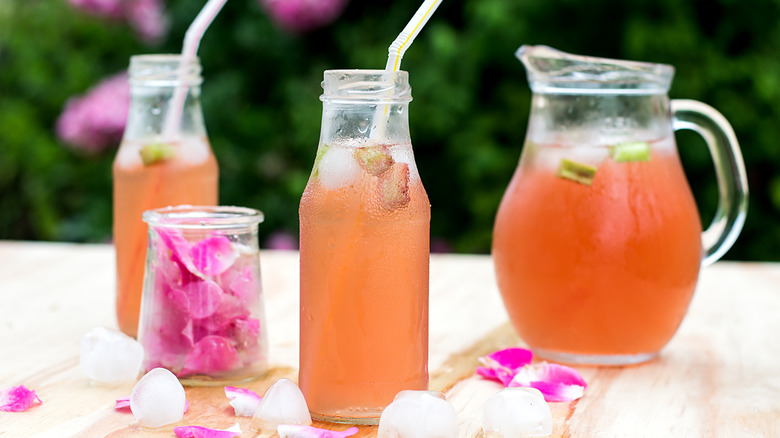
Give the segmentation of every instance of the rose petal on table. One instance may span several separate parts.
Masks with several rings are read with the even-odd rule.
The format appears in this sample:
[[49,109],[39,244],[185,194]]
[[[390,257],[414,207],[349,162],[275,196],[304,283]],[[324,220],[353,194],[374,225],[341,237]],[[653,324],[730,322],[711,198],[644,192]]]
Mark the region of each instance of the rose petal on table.
[[479,362],[482,363],[483,367],[477,367],[477,374],[487,378],[497,380],[506,386],[511,382],[518,370],[531,363],[533,354],[530,350],[519,348],[506,348],[508,349],[499,350],[488,355],[478,358]]
[[230,405],[234,408],[235,414],[237,416],[252,417],[257,409],[262,397],[253,391],[245,388],[239,388],[231,386],[226,386],[224,389],[226,395],[230,401]]
[[223,430],[218,429],[214,429],[198,426],[183,426],[175,427],[174,430],[175,435],[179,438],[231,438],[241,434],[240,424],[236,423],[235,425]]
[[31,407],[37,402],[38,404],[42,403],[41,399],[36,395],[35,390],[31,390],[22,385],[0,390],[0,411],[11,412],[21,412],[25,411]]
[[280,438],[345,438],[355,434],[359,431],[357,427],[352,427],[344,431],[334,431],[318,428],[312,426],[296,425],[280,425],[276,428]]
[[228,238],[225,236],[213,236],[199,241],[192,246],[189,251],[190,256],[196,269],[206,276],[217,276],[221,274],[231,267],[239,255]]
[[538,364],[526,366],[519,370],[508,386],[513,387],[530,387],[535,388],[542,392],[546,401],[571,401],[582,397],[587,384],[580,374],[572,368],[562,365],[543,362]]
[[208,374],[223,372],[241,366],[241,360],[235,348],[229,340],[223,337],[211,335],[204,337],[198,341],[187,355],[184,367],[179,375],[180,376],[203,373]]
[[116,399],[115,404],[115,410],[121,410],[128,409],[129,411],[130,405],[130,396],[120,398]]

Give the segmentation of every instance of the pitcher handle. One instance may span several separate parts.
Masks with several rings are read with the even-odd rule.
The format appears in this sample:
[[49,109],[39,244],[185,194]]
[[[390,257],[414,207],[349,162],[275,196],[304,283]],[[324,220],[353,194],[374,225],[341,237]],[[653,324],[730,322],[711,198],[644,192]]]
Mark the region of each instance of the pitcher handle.
[[748,190],[746,172],[741,152],[734,131],[724,116],[709,105],[693,100],[672,99],[671,104],[672,126],[674,130],[693,130],[705,140],[714,164],[719,193],[718,206],[711,224],[702,234],[704,253],[702,265],[706,266],[713,263],[723,256],[731,247],[742,229],[746,217]]

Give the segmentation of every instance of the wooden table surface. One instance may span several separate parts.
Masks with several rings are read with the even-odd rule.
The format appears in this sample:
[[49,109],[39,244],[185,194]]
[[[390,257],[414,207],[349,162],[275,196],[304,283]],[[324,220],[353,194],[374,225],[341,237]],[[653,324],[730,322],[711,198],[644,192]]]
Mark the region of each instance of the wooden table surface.
[[[780,264],[738,263],[721,262],[703,270],[695,298],[679,332],[658,358],[647,364],[627,368],[577,367],[589,384],[582,399],[568,403],[551,403],[555,437],[780,437]],[[80,337],[96,326],[114,327],[114,258],[112,246],[0,241],[0,389],[22,384],[35,390],[44,403],[21,413],[0,413],[0,437],[137,436],[173,436],[172,426],[155,434],[135,428],[132,413],[114,411],[114,399],[130,394],[133,385],[102,386],[91,384],[78,367]],[[477,357],[500,348],[523,345],[509,326],[497,289],[490,257],[469,255],[433,255],[431,259],[430,297],[430,353],[431,389],[442,390],[459,413],[461,438],[480,436],[479,413],[483,402],[501,386],[474,376]],[[296,378],[298,323],[298,253],[290,251],[264,251],[261,256],[266,309],[269,319],[271,371],[267,377],[244,385],[261,394],[279,377]],[[186,388],[190,409],[181,424],[225,428],[240,422],[244,437],[253,437],[249,418],[235,417],[222,388]],[[376,427],[361,427],[358,436],[376,436]]]

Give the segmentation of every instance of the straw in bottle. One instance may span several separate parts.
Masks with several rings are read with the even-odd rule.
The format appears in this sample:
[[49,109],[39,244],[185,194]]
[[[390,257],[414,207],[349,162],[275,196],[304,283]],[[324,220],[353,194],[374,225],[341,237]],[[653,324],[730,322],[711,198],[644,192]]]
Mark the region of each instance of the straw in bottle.
[[[227,1],[228,0],[209,0],[204,6],[186,32],[183,44],[182,55],[182,65],[179,72],[185,71],[187,65],[195,59],[201,40],[206,30]],[[174,92],[163,128],[163,141],[170,141],[174,140],[179,136],[181,117],[185,100],[188,89],[188,84],[182,84],[175,88]]]
[[[388,59],[384,70],[390,72],[394,72],[399,70],[401,61],[405,52],[428,21],[441,2],[441,0],[425,0],[402,31],[388,48]],[[375,124],[369,136],[373,140],[379,140],[383,135],[386,128],[389,109],[389,105],[378,105],[374,117]]]

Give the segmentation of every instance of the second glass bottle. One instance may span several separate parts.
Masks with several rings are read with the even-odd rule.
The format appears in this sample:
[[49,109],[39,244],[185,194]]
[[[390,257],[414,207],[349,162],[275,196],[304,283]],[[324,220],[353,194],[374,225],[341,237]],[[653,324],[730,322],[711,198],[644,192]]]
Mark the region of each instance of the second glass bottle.
[[[119,328],[128,335],[135,336],[137,332],[147,246],[147,228],[141,217],[144,211],[167,206],[184,204],[203,205],[217,205],[218,167],[207,138],[200,102],[201,67],[197,59],[186,61],[179,55],[140,55],[131,57],[129,72],[131,91],[131,102],[125,133],[113,164],[113,234],[116,251],[117,283],[116,309]],[[176,90],[182,91],[183,102],[175,102]]]
[[415,163],[409,132],[408,107],[411,97],[407,73],[378,70],[331,70],[325,71],[321,136],[314,166],[300,205],[300,358],[299,383],[314,417],[328,421],[370,424],[376,423],[382,411],[402,389],[427,389],[429,245],[430,205]]

